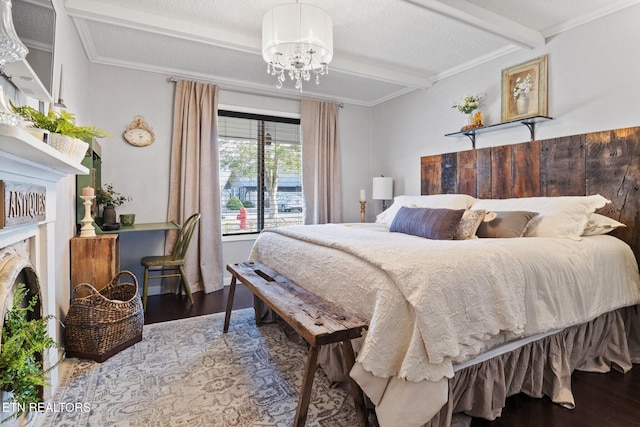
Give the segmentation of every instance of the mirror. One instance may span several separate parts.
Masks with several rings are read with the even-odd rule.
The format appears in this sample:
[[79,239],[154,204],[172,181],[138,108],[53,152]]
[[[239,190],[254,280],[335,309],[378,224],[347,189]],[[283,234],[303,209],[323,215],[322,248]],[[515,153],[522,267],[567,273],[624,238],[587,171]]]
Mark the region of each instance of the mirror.
[[56,14],[51,0],[12,0],[12,14],[15,30],[22,42],[28,47],[29,51],[25,61],[7,64],[5,72],[11,77],[11,82],[28,95],[42,101],[52,102],[54,90],[53,73],[53,61]]

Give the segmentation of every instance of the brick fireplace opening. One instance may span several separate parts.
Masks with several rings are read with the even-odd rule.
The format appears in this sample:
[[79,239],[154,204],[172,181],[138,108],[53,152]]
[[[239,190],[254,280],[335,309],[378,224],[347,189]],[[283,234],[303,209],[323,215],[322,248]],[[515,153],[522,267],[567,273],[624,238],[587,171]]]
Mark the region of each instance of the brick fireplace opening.
[[[28,248],[28,240],[5,248],[0,249],[0,325],[3,325],[7,310],[11,308],[13,304],[13,296],[15,288],[19,283],[24,283],[28,292],[27,299],[30,300],[34,295],[38,295],[38,303],[34,310],[32,318],[42,318],[42,295],[40,289],[40,284],[38,275],[35,268],[29,259]],[[0,336],[3,331],[0,327]],[[24,249],[28,250],[25,255]]]
[[[27,320],[38,319],[43,317],[42,302],[42,297],[39,278],[36,269],[29,259],[31,239],[28,239],[0,249],[0,338],[2,338],[4,323],[8,312],[14,305],[14,292],[18,284],[24,283],[28,294],[20,307],[24,307],[37,294],[38,302],[31,313],[27,315]],[[16,409],[10,405],[6,406],[10,396],[7,392],[1,392],[0,400],[3,404],[0,418],[3,422],[12,417]],[[44,398],[44,388],[39,389],[40,398]],[[37,358],[42,362],[45,355],[41,355]]]

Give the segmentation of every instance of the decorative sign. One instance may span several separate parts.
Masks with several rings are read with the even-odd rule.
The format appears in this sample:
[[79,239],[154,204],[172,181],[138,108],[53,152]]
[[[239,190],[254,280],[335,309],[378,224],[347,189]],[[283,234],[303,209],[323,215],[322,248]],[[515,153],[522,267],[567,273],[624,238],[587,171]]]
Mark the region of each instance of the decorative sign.
[[46,217],[46,187],[37,185],[0,181],[0,206],[1,210],[0,219],[0,228],[8,227],[27,223],[43,221]]

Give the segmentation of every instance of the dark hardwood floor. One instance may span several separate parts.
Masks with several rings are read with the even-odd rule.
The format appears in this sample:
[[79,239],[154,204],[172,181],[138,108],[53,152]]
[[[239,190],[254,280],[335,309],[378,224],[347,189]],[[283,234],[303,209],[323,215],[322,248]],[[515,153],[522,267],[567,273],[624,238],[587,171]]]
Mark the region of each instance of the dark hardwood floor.
[[[174,294],[153,295],[147,297],[147,308],[145,314],[145,324],[150,324],[216,313],[225,312],[228,296],[229,286],[225,286],[222,290],[206,294],[203,292],[197,292],[193,293],[194,302],[192,305],[186,295]],[[238,283],[235,293],[233,308],[235,310],[244,308],[253,307],[253,297],[250,291],[242,284]]]
[[[570,410],[553,403],[547,398],[537,399],[528,397],[522,394],[510,397],[501,417],[492,422],[475,418],[472,422],[471,427],[640,427],[640,365],[636,365],[628,374],[622,374],[616,371],[605,374],[575,372],[573,376],[573,390],[577,408]],[[193,294],[194,304],[190,304],[186,296],[170,294],[150,296],[148,300],[145,324],[161,322],[225,311],[229,287],[225,286],[223,290],[207,294],[199,292]],[[253,299],[249,290],[243,284],[237,284],[233,309],[253,307]]]

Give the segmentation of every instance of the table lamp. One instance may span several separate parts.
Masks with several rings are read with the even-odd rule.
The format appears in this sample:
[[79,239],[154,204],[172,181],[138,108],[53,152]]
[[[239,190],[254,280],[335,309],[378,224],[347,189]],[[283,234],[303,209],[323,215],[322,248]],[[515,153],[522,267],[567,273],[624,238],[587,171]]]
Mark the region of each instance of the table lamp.
[[387,209],[385,201],[393,199],[393,177],[387,177],[381,176],[379,177],[373,177],[373,185],[372,198],[375,200],[382,200],[382,207],[383,211]]

